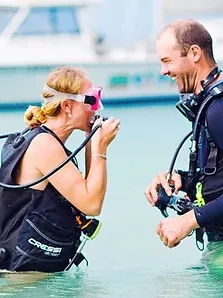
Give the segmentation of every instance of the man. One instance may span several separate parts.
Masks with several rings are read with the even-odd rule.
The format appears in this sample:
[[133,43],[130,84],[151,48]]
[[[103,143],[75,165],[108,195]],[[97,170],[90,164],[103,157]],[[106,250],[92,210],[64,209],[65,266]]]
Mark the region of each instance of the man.
[[[223,81],[223,75],[218,68],[213,55],[212,43],[212,39],[208,31],[199,23],[193,20],[188,19],[173,22],[166,26],[160,33],[157,38],[156,47],[159,59],[161,62],[161,71],[162,75],[168,75],[175,80],[180,94],[183,99],[184,113],[192,123],[193,128],[196,123],[199,128],[198,133],[199,138],[198,143],[194,142],[198,157],[196,161],[195,172],[195,176],[191,179],[189,171],[173,171],[168,181],[169,173],[166,172],[160,173],[154,178],[146,189],[145,194],[149,202],[154,206],[158,200],[158,189],[161,185],[168,196],[172,196],[172,191],[170,187],[170,183],[174,185],[174,195],[180,190],[186,191],[189,197],[193,202],[196,198],[196,189],[199,182],[204,192],[202,194],[205,205],[196,207],[183,215],[165,219],[160,222],[157,228],[157,233],[164,244],[170,248],[174,247],[180,243],[180,241],[190,234],[192,230],[200,227],[205,228],[209,242],[219,241],[223,241],[223,99],[223,94],[220,89],[216,89],[219,94],[209,95],[215,90],[214,86],[220,86]],[[215,148],[216,168],[208,174],[207,170],[212,160],[210,156],[212,146]],[[199,111],[199,110],[208,96],[212,97],[211,98],[201,114]],[[200,113],[200,117],[197,123],[196,116]],[[188,100],[190,104],[188,109]]]

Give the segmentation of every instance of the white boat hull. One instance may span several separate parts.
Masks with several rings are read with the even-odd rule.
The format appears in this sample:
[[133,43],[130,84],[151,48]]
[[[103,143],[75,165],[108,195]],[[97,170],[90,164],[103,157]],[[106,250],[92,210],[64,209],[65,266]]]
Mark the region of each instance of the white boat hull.
[[[117,104],[141,101],[150,101],[155,100],[159,97],[165,99],[169,99],[177,96],[176,84],[168,77],[161,76],[159,63],[153,63],[155,64],[139,62],[119,63],[110,62],[106,63],[100,63],[80,65],[68,64],[77,67],[81,67],[85,69],[95,85],[99,85],[103,87],[103,104]],[[0,106],[8,106],[14,104],[29,104],[41,102],[41,93],[47,75],[53,68],[59,65],[35,65],[31,66],[10,66],[0,67],[0,75],[1,89]]]
[[[119,104],[145,101],[178,100],[178,94],[176,83],[168,77],[160,75],[160,63],[153,48],[154,39],[148,40],[149,47],[144,43],[140,43],[133,49],[109,49],[105,40],[91,30],[88,11],[89,5],[97,4],[98,0],[34,0],[30,1],[14,0],[4,0],[0,5],[0,14],[2,22],[2,31],[0,28],[0,78],[1,86],[0,107],[18,107],[24,105],[41,103],[41,94],[47,75],[53,68],[63,65],[67,65],[84,68],[95,85],[103,86],[103,104]],[[219,65],[223,65],[222,55],[220,55],[222,47],[215,47],[221,50],[217,52],[216,58],[221,57]],[[164,4],[159,3],[157,9],[162,8]]]

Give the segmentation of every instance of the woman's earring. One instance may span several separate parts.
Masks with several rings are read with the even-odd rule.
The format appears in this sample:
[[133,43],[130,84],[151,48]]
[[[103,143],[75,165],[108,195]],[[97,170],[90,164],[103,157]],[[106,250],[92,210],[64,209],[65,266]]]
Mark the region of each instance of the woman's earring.
[[72,118],[70,117],[72,116],[71,113],[68,113],[68,117]]

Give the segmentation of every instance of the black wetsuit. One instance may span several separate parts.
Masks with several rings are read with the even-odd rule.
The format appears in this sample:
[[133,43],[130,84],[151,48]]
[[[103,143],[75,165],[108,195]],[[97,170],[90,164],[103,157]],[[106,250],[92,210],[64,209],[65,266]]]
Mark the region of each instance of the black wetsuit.
[[[77,210],[50,184],[49,183],[44,191],[27,188],[26,189],[0,188],[0,211],[1,245],[7,252],[0,264],[0,269],[5,269],[17,271],[31,271],[54,272],[64,270],[75,253],[80,243],[80,238],[81,232],[76,223],[75,217]],[[19,166],[20,160],[33,138],[40,133],[53,133],[43,127],[38,127],[21,136],[11,135],[7,140],[2,149],[2,165],[0,169],[0,181],[9,184],[15,184],[15,176]],[[68,156],[68,151],[64,146],[58,139]]]
[[[203,121],[206,117],[206,124],[212,141],[214,142],[218,149],[217,162],[217,170],[215,174],[208,176],[204,174],[204,180],[202,181],[203,187],[204,192],[209,192],[209,194],[203,195],[205,200],[206,204],[205,206],[196,208],[195,211],[196,218],[198,222],[201,227],[205,227],[209,241],[223,241],[223,95],[221,95],[211,103],[206,112],[205,117],[203,117]],[[210,150],[210,146],[207,140],[207,136],[203,125],[200,134],[200,138],[198,144],[198,166],[201,171],[201,175],[203,174],[204,168],[206,165]]]

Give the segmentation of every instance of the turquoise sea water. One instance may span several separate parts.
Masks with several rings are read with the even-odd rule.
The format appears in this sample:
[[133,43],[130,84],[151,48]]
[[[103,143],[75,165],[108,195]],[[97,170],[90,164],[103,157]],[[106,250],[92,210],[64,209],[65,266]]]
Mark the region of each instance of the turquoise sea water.
[[[102,228],[97,238],[88,242],[84,249],[84,253],[89,262],[89,266],[78,268],[72,267],[70,271],[50,275],[34,273],[18,274],[1,274],[0,279],[0,296],[13,297],[68,297],[93,298],[152,297],[189,297],[222,297],[223,287],[222,279],[223,277],[222,270],[201,261],[202,253],[196,248],[194,236],[186,238],[178,247],[171,249],[165,248],[156,235],[156,227],[162,218],[159,210],[150,206],[145,199],[144,191],[151,178],[159,171],[167,168],[177,145],[190,128],[189,124],[176,110],[173,105],[156,105],[106,108],[102,115],[120,117],[121,123],[119,134],[108,150],[108,188],[103,210],[100,219],[103,224]],[[5,112],[0,114],[0,133],[17,131],[23,128],[23,112]],[[177,161],[177,167],[186,167],[189,143],[186,143]],[[83,134],[72,135],[67,145],[73,151],[84,138]],[[78,157],[82,167],[82,152]]]

